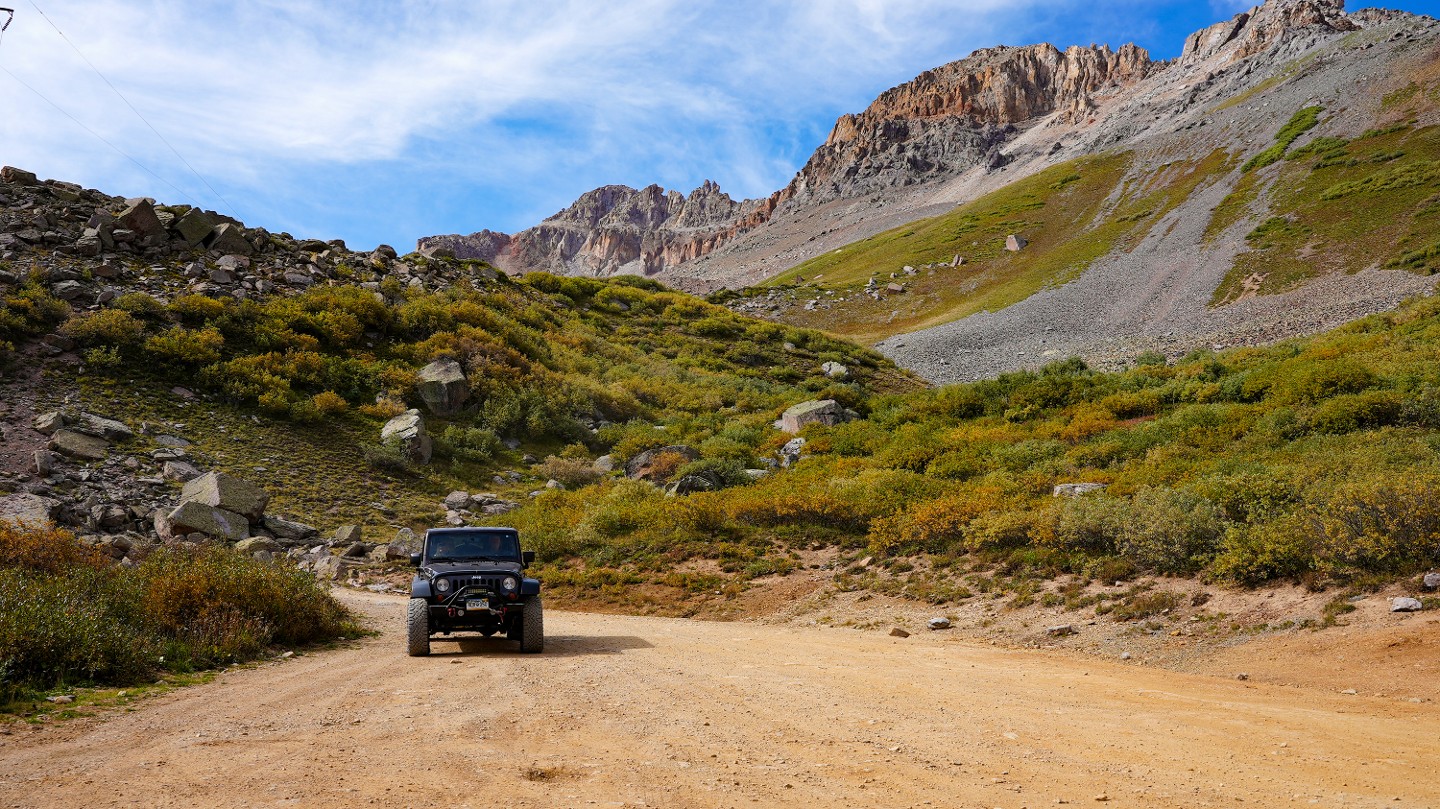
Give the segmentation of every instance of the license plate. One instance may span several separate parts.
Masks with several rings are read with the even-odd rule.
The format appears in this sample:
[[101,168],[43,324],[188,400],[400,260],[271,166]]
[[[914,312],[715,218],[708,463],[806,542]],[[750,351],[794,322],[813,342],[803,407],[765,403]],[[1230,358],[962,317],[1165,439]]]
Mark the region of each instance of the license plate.
[[488,601],[481,599],[469,599],[466,603],[466,610],[488,610]]

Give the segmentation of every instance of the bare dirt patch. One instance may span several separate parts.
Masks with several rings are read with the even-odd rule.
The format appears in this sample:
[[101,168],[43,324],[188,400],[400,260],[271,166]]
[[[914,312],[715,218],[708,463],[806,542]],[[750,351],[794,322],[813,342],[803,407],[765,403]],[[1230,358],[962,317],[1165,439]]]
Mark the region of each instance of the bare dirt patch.
[[[404,597],[346,593],[343,597],[370,617],[383,633],[344,649],[227,673],[216,681],[156,699],[134,711],[0,735],[0,806],[72,805],[80,793],[91,806],[415,805],[486,806],[501,796],[509,806],[1037,806],[1061,803],[1130,806],[1339,805],[1360,807],[1440,805],[1440,785],[1428,776],[1440,762],[1436,704],[1375,696],[1367,683],[1354,696],[1299,682],[1289,687],[1097,660],[1064,650],[998,649],[938,631],[898,640],[883,633],[787,625],[551,612],[546,654],[523,657],[499,639],[436,643],[432,658],[405,658],[401,636]],[[1355,628],[1356,635],[1296,634],[1284,654],[1330,664],[1336,648],[1354,649],[1362,638],[1415,638],[1396,647],[1369,644],[1376,654],[1410,654],[1440,640],[1437,625],[1413,618],[1399,634]],[[1361,655],[1355,671],[1367,671],[1375,659]]]

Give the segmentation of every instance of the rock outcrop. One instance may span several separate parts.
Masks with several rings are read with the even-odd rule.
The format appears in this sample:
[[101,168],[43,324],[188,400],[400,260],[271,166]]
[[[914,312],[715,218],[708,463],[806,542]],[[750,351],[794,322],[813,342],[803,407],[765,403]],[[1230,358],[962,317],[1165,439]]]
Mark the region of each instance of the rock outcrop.
[[654,185],[639,190],[617,185],[601,187],[582,195],[573,205],[547,219],[535,227],[512,236],[487,230],[466,236],[435,236],[419,239],[418,248],[422,251],[448,247],[457,257],[485,260],[509,272],[540,270],[572,275],[605,276],[620,274],[650,275],[706,254],[734,236],[765,220],[767,201],[736,202],[713,182],[707,181],[688,195]]
[[[1105,132],[1093,146],[1108,148],[1157,121],[1152,105],[1159,96],[1199,98],[1226,67],[1262,54],[1278,53],[1293,42],[1326,37],[1398,19],[1403,13],[1369,9],[1347,16],[1341,0],[1271,0],[1253,9],[1191,35],[1177,61],[1157,62],[1137,45],[1056,48],[1048,44],[983,49],[884,92],[862,112],[840,116],[828,136],[788,185],[766,198],[736,202],[708,182],[688,196],[654,186],[639,190],[612,185],[586,193],[574,205],[528,230],[512,235],[485,230],[469,235],[422,237],[420,248],[444,247],[460,256],[487,260],[512,273],[540,270],[562,274],[597,276],[625,273],[655,275],[694,289],[746,285],[824,250],[817,238],[833,231],[806,215],[838,200],[873,209],[855,219],[902,224],[905,218],[872,210],[901,188],[934,187],[965,177],[994,175],[1015,165],[1016,147],[1031,131],[1050,126],[1055,134],[1042,145],[1061,151],[1064,140],[1090,129]],[[793,236],[786,227],[809,231],[777,266],[753,267],[746,262],[777,260],[775,243]],[[1256,76],[1240,93],[1279,68],[1258,62],[1245,72]],[[1126,120],[1096,127],[1115,111]],[[872,224],[856,239],[878,232]]]

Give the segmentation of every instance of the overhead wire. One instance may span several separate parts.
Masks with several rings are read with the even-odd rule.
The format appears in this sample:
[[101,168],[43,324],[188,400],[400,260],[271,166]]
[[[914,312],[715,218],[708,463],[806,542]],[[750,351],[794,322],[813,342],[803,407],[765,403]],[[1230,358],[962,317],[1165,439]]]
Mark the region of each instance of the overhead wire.
[[0,65],[0,70],[8,75],[18,83],[39,97],[55,109],[106,145],[185,199],[196,202],[193,197],[162,177],[101,135],[8,69],[5,65]]
[[30,4],[40,15],[95,73],[155,135],[206,188],[229,209],[231,215],[240,218],[233,206],[212,186],[208,180],[195,169],[163,135],[145,117],[113,83],[106,77],[44,12],[33,0],[29,0]]

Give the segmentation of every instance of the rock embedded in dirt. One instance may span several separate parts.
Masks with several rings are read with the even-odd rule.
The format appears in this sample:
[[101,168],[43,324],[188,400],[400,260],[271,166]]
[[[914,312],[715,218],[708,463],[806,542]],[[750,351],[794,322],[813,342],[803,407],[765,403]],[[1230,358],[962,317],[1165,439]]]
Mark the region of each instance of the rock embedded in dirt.
[[443,504],[446,508],[457,510],[470,508],[471,496],[468,492],[460,491],[452,491],[443,499]]
[[850,375],[849,369],[842,363],[831,361],[827,361],[821,365],[821,372],[827,377],[832,379],[843,380],[848,379]]
[[1017,235],[1012,234],[1006,236],[1005,246],[1005,250],[1012,252],[1019,252],[1029,245],[1027,240]]
[[332,544],[336,546],[349,546],[360,542],[362,537],[362,532],[360,526],[356,525],[344,525],[336,529]]
[[952,625],[950,619],[943,617],[933,617],[927,621],[927,626],[932,630],[942,630],[951,628]]
[[101,438],[67,428],[56,431],[51,437],[49,448],[65,456],[83,460],[97,461],[105,459],[109,450],[109,443]]
[[202,471],[194,465],[182,460],[166,460],[162,467],[161,475],[164,479],[182,482],[189,482],[203,475]]
[[1078,630],[1071,624],[1063,624],[1046,628],[1046,635],[1053,637],[1060,637],[1078,634]]
[[899,627],[894,627],[889,632],[890,637],[902,638],[906,638],[910,637],[910,633],[904,629]]
[[52,435],[57,431],[66,426],[66,420],[63,414],[58,411],[51,411],[36,416],[32,421],[32,427],[37,431],[46,435]]
[[1410,597],[1397,597],[1392,599],[1390,609],[1391,612],[1417,612],[1424,609],[1423,604],[1420,600]]
[[1440,572],[1429,572],[1424,575],[1422,579],[1422,587],[1428,591],[1432,591],[1440,589]]

